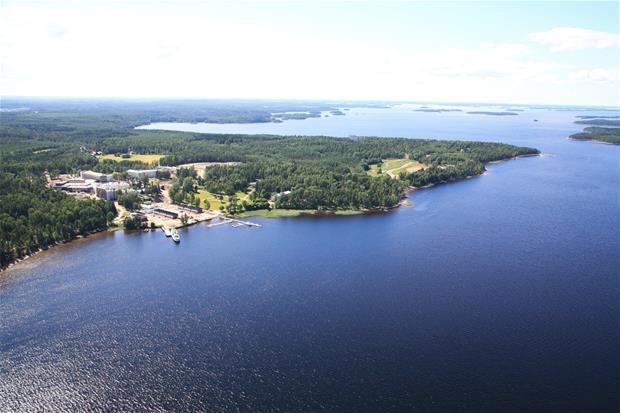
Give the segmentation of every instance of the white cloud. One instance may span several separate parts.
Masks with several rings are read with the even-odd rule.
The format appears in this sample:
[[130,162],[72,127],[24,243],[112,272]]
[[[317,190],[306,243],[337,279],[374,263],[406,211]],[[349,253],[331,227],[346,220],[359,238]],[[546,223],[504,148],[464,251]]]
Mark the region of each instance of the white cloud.
[[619,77],[618,70],[602,69],[594,69],[580,70],[575,72],[570,75],[570,80],[577,82],[602,82],[609,83],[618,81]]
[[[336,31],[296,32],[241,14],[223,15],[210,6],[191,14],[184,10],[156,8],[52,9],[37,7],[13,6],[0,9],[0,95],[45,95],[158,97],[370,99],[560,103],[604,104],[617,101],[617,95],[603,79],[611,78],[609,73],[555,62],[524,44],[472,44],[468,47],[410,47],[386,41],[362,42]],[[580,88],[593,95],[587,101],[579,97]]]
[[599,49],[619,47],[619,36],[615,34],[604,32],[578,28],[559,27],[543,32],[531,33],[528,38],[534,42],[550,46],[552,51],[556,52],[561,51],[587,49],[592,48]]

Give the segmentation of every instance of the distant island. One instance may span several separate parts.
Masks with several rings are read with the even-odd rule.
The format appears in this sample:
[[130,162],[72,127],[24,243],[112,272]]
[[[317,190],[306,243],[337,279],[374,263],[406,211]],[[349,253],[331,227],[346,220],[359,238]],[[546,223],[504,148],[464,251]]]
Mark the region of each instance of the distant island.
[[[148,229],[164,222],[173,227],[216,217],[285,216],[304,214],[355,214],[373,211],[385,211],[399,206],[409,190],[455,181],[482,174],[487,163],[522,156],[539,154],[539,150],[499,143],[395,138],[350,138],[213,134],[134,129],[136,121],[151,118],[154,112],[175,118],[186,117],[185,108],[160,102],[128,109],[134,103],[108,101],[77,104],[69,100],[44,102],[39,100],[27,106],[38,105],[38,111],[5,111],[0,113],[3,137],[0,141],[0,247],[0,267],[49,246],[107,228]],[[251,117],[254,109],[249,107],[248,112],[236,111],[235,117]],[[226,109],[208,108],[226,117]],[[199,113],[200,105],[190,110]]]
[[581,116],[576,116],[577,118],[582,119],[615,119],[620,118],[620,115],[612,116],[602,116],[584,115],[579,115]]
[[596,126],[603,126],[620,127],[620,119],[615,119],[611,117],[605,118],[598,117],[594,118],[583,118],[583,120],[578,120],[573,123],[577,124]]
[[570,139],[576,140],[593,141],[612,144],[620,144],[620,129],[616,128],[592,127],[587,127],[582,132],[575,134],[569,136]]
[[321,117],[321,111],[312,111],[310,112],[296,112],[276,113],[272,114],[272,121],[276,122],[280,122],[286,120],[302,120],[310,118],[317,118]]
[[470,114],[483,115],[498,116],[513,116],[518,115],[518,113],[505,111],[470,111],[465,113]]

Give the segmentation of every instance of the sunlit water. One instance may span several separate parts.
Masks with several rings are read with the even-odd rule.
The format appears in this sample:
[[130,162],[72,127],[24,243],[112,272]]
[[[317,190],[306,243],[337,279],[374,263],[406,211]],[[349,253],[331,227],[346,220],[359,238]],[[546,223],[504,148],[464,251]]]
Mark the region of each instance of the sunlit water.
[[159,232],[103,234],[55,248],[26,261],[0,275],[0,412],[150,411],[370,411],[471,412],[511,411],[604,412],[618,409],[619,361],[619,147],[565,139],[580,128],[573,117],[596,112],[531,110],[504,117],[450,113],[425,113],[400,108],[352,110],[347,116],[253,125],[174,125],[182,129],[217,132],[403,136],[488,140],[538,147],[545,155],[494,164],[484,176],[412,194],[413,205],[388,214],[330,218],[255,219],[263,225],[262,229],[195,226],[181,231],[182,241],[177,246]]

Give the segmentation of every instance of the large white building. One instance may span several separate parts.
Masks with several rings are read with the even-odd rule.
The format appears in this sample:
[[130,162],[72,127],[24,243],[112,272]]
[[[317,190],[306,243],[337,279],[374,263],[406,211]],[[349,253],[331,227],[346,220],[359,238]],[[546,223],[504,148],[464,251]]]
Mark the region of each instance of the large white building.
[[100,198],[105,200],[112,201],[116,200],[120,191],[125,190],[129,188],[129,184],[125,182],[110,182],[107,183],[96,185],[95,190],[96,195]]
[[127,172],[128,176],[135,178],[141,178],[145,177],[148,178],[152,178],[156,177],[157,170],[156,169],[148,170],[138,170],[129,169]]
[[108,182],[112,181],[113,177],[113,175],[111,174],[107,174],[99,173],[92,171],[81,171],[79,176],[83,179],[89,179],[94,180],[98,182]]

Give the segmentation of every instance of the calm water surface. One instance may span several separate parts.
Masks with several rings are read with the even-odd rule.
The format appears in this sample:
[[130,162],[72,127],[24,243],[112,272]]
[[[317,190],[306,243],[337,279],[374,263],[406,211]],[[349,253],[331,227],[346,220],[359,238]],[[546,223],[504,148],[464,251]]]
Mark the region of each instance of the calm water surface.
[[539,147],[546,155],[491,165],[484,176],[412,194],[414,205],[383,215],[325,218],[255,219],[263,225],[262,229],[195,226],[182,231],[182,244],[176,245],[159,233],[118,233],[99,235],[45,252],[0,275],[0,412],[150,411],[223,411],[574,412],[618,411],[620,362],[619,189],[620,147],[567,140],[566,136],[579,130],[573,116],[596,113],[531,109],[509,118],[459,113],[422,113],[403,107],[388,110],[352,110],[347,116],[253,125],[173,125],[198,131],[425,137],[488,140]]

